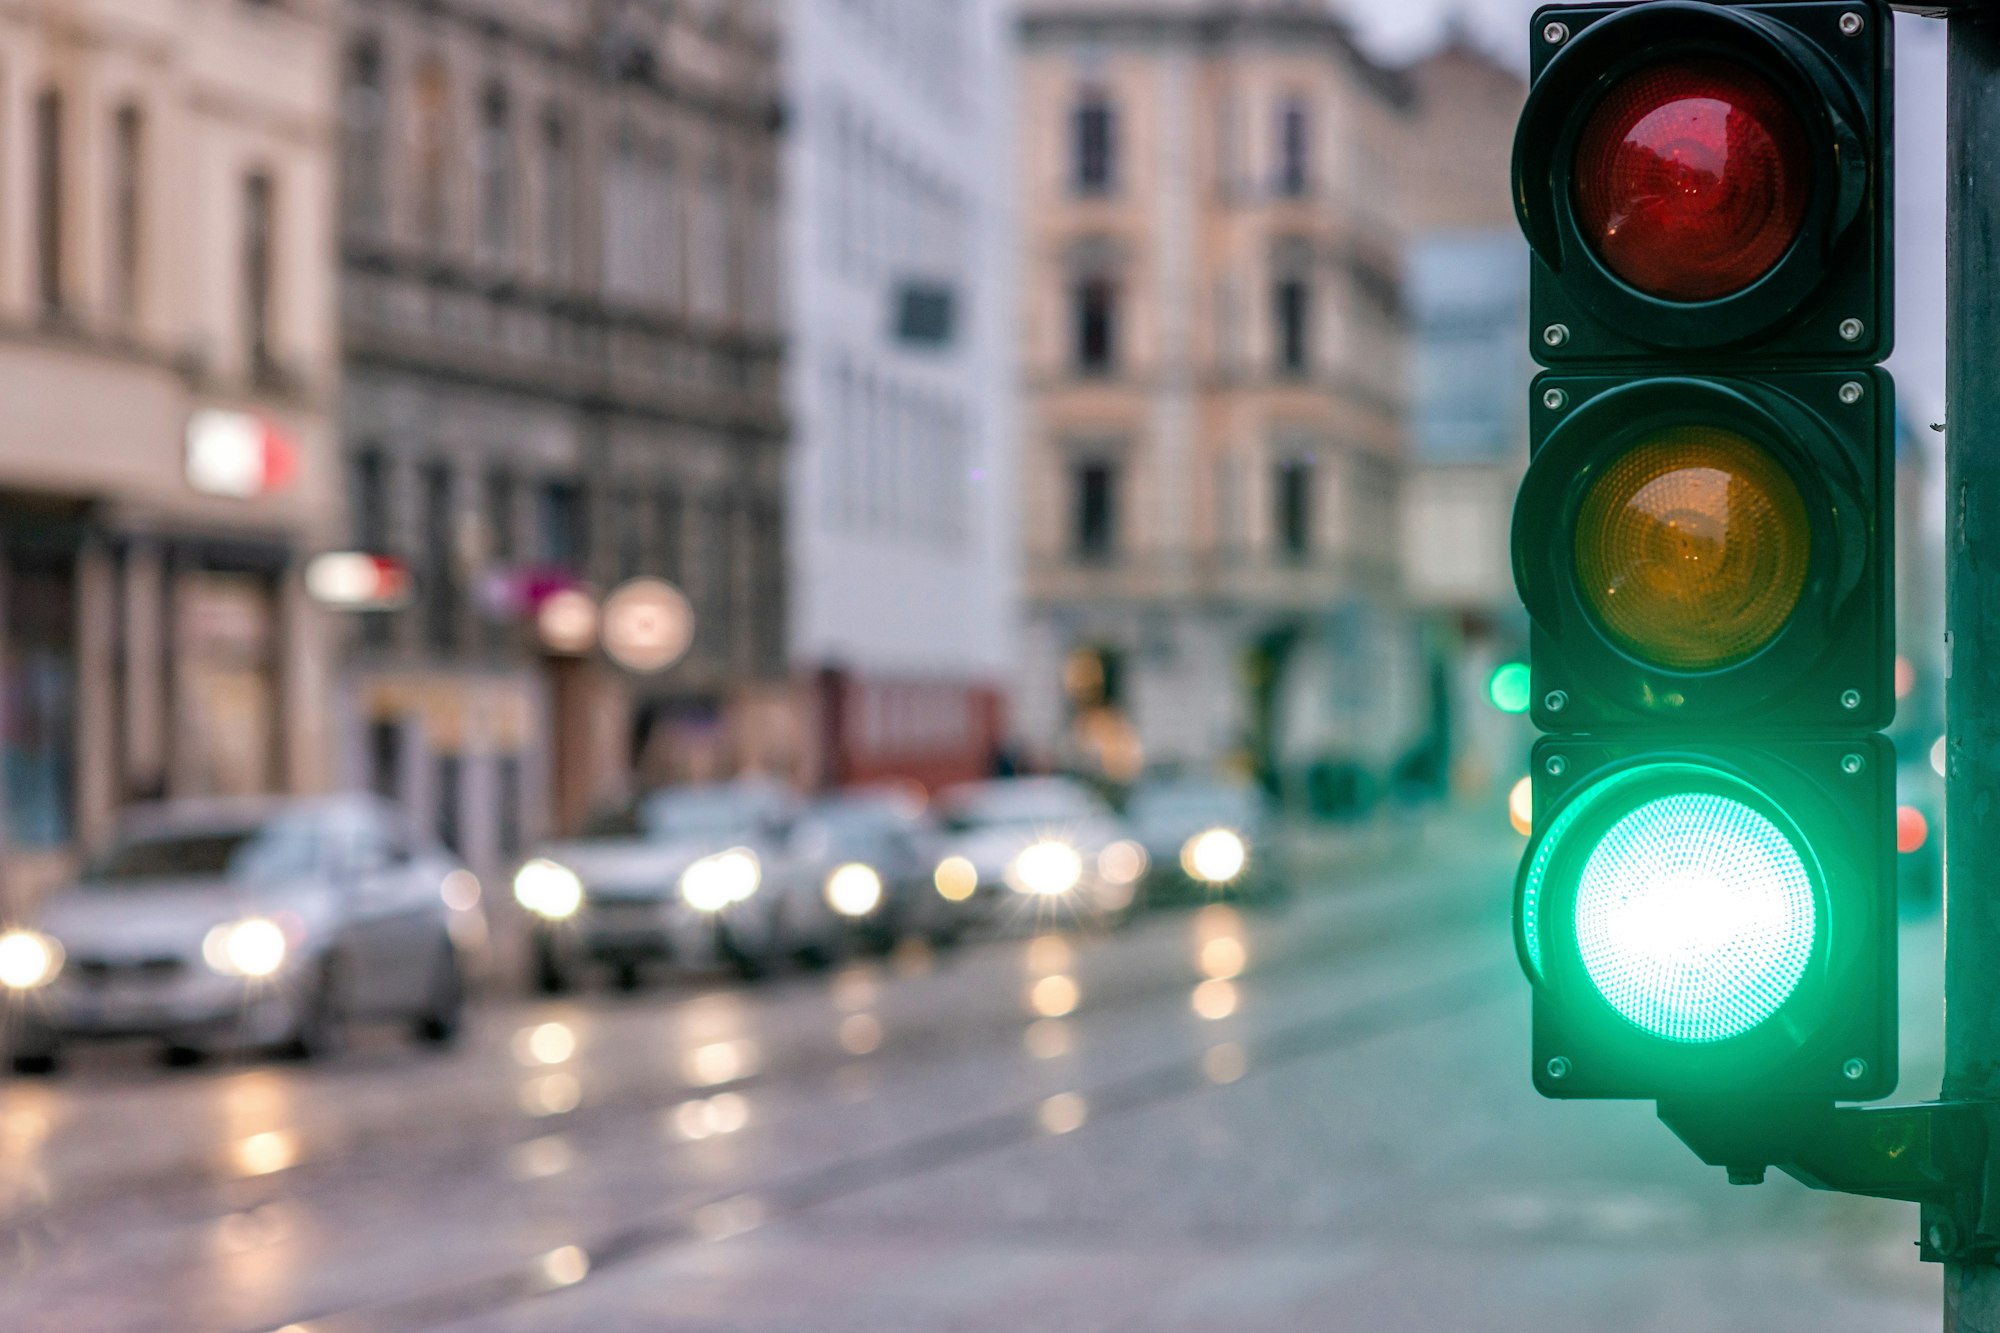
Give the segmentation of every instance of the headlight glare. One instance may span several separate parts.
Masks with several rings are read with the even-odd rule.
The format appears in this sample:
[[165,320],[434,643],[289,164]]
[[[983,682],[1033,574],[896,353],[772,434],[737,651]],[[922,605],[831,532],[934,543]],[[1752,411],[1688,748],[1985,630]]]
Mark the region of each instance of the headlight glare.
[[883,901],[884,889],[880,875],[869,866],[858,863],[849,863],[839,867],[830,874],[824,886],[826,901],[837,914],[852,918],[864,917],[875,911]]
[[274,921],[260,916],[213,927],[204,939],[202,948],[203,958],[211,969],[224,975],[252,979],[263,979],[275,975],[285,963],[289,948],[283,929]]
[[711,913],[720,911],[731,904],[746,901],[756,893],[761,883],[761,866],[755,854],[746,849],[737,848],[697,860],[682,873],[679,890],[688,905],[698,911]]
[[1248,848],[1243,836],[1227,828],[1212,828],[1194,836],[1184,844],[1181,857],[1183,868],[1193,878],[1209,885],[1229,884],[1240,876],[1247,865]]
[[948,901],[959,902],[969,899],[977,892],[980,878],[978,868],[966,857],[954,855],[943,859],[936,868],[933,879],[938,893]]
[[1128,840],[1120,840],[1109,844],[1099,852],[1097,863],[1100,878],[1113,885],[1134,885],[1146,872],[1148,860],[1145,850],[1138,843]]
[[1051,839],[1036,842],[1018,854],[1010,868],[1009,882],[1017,891],[1040,896],[1053,897],[1069,893],[1080,884],[1083,874],[1083,861],[1077,850],[1066,843]]
[[63,952],[59,943],[52,938],[34,930],[14,929],[0,934],[0,987],[16,991],[36,989],[51,982],[60,971],[63,963]]
[[569,868],[551,860],[538,858],[527,862],[516,873],[513,886],[515,899],[527,910],[549,921],[566,920],[576,915],[582,905],[585,891],[581,879]]

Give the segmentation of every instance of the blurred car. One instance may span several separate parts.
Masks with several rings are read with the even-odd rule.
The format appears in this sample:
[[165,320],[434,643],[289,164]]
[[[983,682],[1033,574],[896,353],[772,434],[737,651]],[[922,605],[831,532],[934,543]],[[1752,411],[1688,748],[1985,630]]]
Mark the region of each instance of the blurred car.
[[822,800],[807,810],[794,833],[793,848],[810,877],[818,879],[828,906],[845,920],[857,944],[884,953],[905,937],[921,937],[938,944],[956,940],[965,923],[964,909],[933,890],[931,850],[937,834],[920,798],[896,789],[845,791]]
[[1146,867],[1145,851],[1102,797],[1080,782],[1065,777],[1023,777],[972,783],[946,789],[937,800],[941,827],[932,870],[934,890],[946,900],[965,904],[976,919],[1053,915],[1056,909],[1079,919],[1112,922],[1123,919],[1133,908]]
[[11,1061],[19,1073],[56,1069],[67,1043],[90,1037],[143,1036],[161,1039],[169,1055],[184,1060],[216,1047],[277,1047],[303,1058],[331,1052],[352,1020],[399,1020],[427,1043],[446,1043],[460,1028],[464,991],[456,917],[466,911],[464,868],[436,843],[416,832],[399,810],[373,797],[343,796],[318,799],[170,803],[136,812],[76,883],[53,894],[32,923],[0,933],[0,983],[10,1003]]
[[846,928],[790,845],[798,802],[775,782],[743,781],[662,789],[627,810],[598,820],[578,838],[544,845],[514,876],[514,896],[530,916],[533,981],[544,994],[569,990],[589,967],[608,967],[620,988],[635,988],[649,963],[731,966],[748,979],[760,976],[786,955],[817,964],[833,960],[846,942]]
[[1152,898],[1239,896],[1258,897],[1274,893],[1279,885],[1262,853],[1267,821],[1264,800],[1254,787],[1198,777],[1180,776],[1143,780],[1129,792],[1125,814],[1149,862],[1148,895]]

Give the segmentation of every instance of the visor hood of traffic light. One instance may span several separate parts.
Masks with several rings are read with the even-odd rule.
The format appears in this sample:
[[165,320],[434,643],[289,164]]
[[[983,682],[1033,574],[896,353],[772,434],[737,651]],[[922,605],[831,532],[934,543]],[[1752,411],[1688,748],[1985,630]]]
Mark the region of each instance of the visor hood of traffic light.
[[[1863,145],[1861,104],[1853,84],[1796,30],[1748,7],[1725,7],[1690,0],[1660,0],[1616,10],[1581,27],[1542,68],[1527,99],[1513,151],[1517,214],[1532,249],[1572,296],[1605,325],[1667,351],[1727,347],[1752,339],[1807,307],[1829,274],[1832,255],[1864,211],[1872,165]],[[1887,355],[1889,331],[1872,317],[1847,354]],[[1589,351],[1576,345],[1556,349],[1537,340],[1536,351],[1550,361]],[[1581,25],[1572,10],[1545,11]]]
[[[1791,686],[1829,645],[1869,566],[1870,519],[1861,508],[1862,481],[1850,456],[1811,413],[1765,387],[1698,376],[1624,381],[1576,405],[1537,447],[1518,498],[1512,543],[1517,587],[1546,647],[1558,648],[1574,674],[1574,684],[1537,683],[1576,694],[1595,683],[1640,714],[1675,720],[1740,712]],[[1861,722],[1874,713],[1848,711],[1845,720]]]
[[[1514,920],[1519,961],[1536,990],[1538,1030],[1569,1059],[1576,1081],[1555,1095],[1644,1095],[1643,1084],[1677,1090],[1765,1075],[1781,1063],[1806,1057],[1822,1086],[1843,1097],[1883,1096],[1893,1084],[1893,1035],[1879,1019],[1893,969],[1893,878],[1881,869],[1892,836],[1884,824],[1893,754],[1880,738],[1800,745],[1782,759],[1739,745],[1632,751],[1594,768],[1581,745],[1568,747],[1579,777],[1566,789],[1538,778],[1537,807],[1546,807],[1517,877]],[[1844,1060],[1864,1056],[1865,1077],[1843,1074]],[[1536,749],[1538,773],[1558,745],[1551,740]],[[1850,753],[1861,761],[1852,775],[1841,768]]]

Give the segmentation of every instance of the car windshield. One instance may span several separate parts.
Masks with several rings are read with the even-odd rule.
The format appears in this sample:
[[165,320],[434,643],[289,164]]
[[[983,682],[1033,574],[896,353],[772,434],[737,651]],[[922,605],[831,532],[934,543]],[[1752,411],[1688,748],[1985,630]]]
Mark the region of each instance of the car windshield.
[[1007,827],[1036,827],[1077,822],[1100,816],[1104,812],[1096,798],[1085,789],[1059,782],[994,783],[949,794],[944,803],[946,827],[958,831]]
[[1166,824],[1191,821],[1217,821],[1240,822],[1255,815],[1255,799],[1248,789],[1194,784],[1175,784],[1165,786],[1143,787],[1133,792],[1128,805],[1128,813],[1134,822],[1142,824]]
[[282,821],[240,827],[153,834],[128,838],[114,845],[87,869],[85,877],[94,886],[138,887],[161,882],[192,879],[223,879],[238,883],[264,882],[309,873],[315,865],[316,844],[306,828],[295,822]]
[[734,837],[756,832],[775,813],[772,803],[755,792],[737,789],[682,789],[660,793],[647,800],[640,810],[640,822],[647,837],[657,840],[699,839],[713,837]]

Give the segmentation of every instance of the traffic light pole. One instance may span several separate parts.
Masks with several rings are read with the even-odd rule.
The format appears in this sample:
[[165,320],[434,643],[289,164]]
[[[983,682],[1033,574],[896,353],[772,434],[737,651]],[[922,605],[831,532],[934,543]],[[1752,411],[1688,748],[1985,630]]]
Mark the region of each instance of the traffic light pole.
[[[1945,1099],[1983,1102],[2000,1101],[2000,377],[1994,361],[2000,350],[2000,96],[2000,18],[1986,5],[1953,9],[1948,21],[1947,226],[1947,820]],[[2000,1333],[2000,1267],[1977,1263],[1946,1267],[1943,1325],[1948,1333]]]

